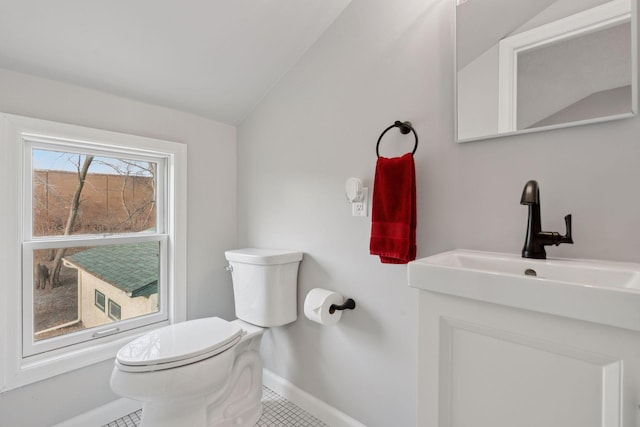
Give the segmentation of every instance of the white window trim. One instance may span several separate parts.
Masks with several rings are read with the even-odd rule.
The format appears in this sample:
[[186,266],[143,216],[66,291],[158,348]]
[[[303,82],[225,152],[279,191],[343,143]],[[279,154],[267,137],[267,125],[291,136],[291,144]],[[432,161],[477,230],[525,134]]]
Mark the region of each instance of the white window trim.
[[[0,232],[0,288],[0,393],[9,390],[112,358],[120,347],[138,335],[164,324],[186,320],[186,276],[187,166],[186,145],[167,141],[0,113],[0,145],[4,154],[0,157],[0,182],[5,182],[0,187]],[[167,154],[167,186],[175,190],[168,193],[167,203],[169,213],[166,222],[169,239],[168,256],[171,260],[167,274],[170,297],[168,312],[169,320],[133,330],[112,335],[64,348],[25,358],[22,353],[22,253],[21,248],[23,228],[23,188],[19,183],[23,175],[22,134],[90,143],[102,146],[107,149],[124,149],[132,146],[139,150]]]

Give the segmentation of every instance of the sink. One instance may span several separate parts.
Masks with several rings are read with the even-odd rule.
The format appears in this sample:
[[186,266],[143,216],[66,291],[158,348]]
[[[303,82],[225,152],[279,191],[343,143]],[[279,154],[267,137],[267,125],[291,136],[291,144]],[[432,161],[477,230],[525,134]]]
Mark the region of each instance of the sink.
[[487,302],[640,331],[640,264],[554,258],[540,260],[523,258],[518,255],[464,250],[454,250],[411,262],[408,267],[409,285],[420,289]]
[[491,274],[510,275],[526,279],[548,280],[589,286],[623,288],[635,288],[640,290],[640,266],[597,261],[583,261],[567,259],[556,259],[538,260],[526,259],[516,255],[460,250],[455,250],[424,259],[419,261],[428,265]]

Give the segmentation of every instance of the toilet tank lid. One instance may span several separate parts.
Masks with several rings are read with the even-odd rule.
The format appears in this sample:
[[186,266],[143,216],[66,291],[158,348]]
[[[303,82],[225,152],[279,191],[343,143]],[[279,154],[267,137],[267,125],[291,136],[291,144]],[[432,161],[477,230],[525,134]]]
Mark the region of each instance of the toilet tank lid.
[[273,265],[290,263],[302,260],[303,252],[286,250],[272,249],[245,248],[243,249],[229,250],[225,252],[226,259],[229,261],[251,264],[262,265]]

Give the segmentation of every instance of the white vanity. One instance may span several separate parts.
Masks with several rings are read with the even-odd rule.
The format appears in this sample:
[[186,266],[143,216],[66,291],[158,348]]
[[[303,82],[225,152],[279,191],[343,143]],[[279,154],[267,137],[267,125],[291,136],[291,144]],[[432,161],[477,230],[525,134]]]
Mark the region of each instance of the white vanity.
[[408,267],[409,285],[419,289],[418,427],[640,427],[640,264],[560,259],[532,260],[515,255],[456,250],[411,262]]

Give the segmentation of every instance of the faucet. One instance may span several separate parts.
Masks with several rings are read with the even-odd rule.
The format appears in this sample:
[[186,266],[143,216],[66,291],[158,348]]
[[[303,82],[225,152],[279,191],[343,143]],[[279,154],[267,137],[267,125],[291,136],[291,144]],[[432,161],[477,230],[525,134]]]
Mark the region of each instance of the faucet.
[[528,222],[525,243],[522,252],[522,257],[527,258],[546,259],[546,252],[544,246],[549,245],[558,245],[562,243],[566,243],[573,244],[571,233],[571,214],[564,216],[566,227],[566,235],[563,236],[556,232],[541,231],[541,222],[539,192],[538,183],[534,180],[530,180],[525,185],[522,194],[520,204],[529,206],[528,215]]

